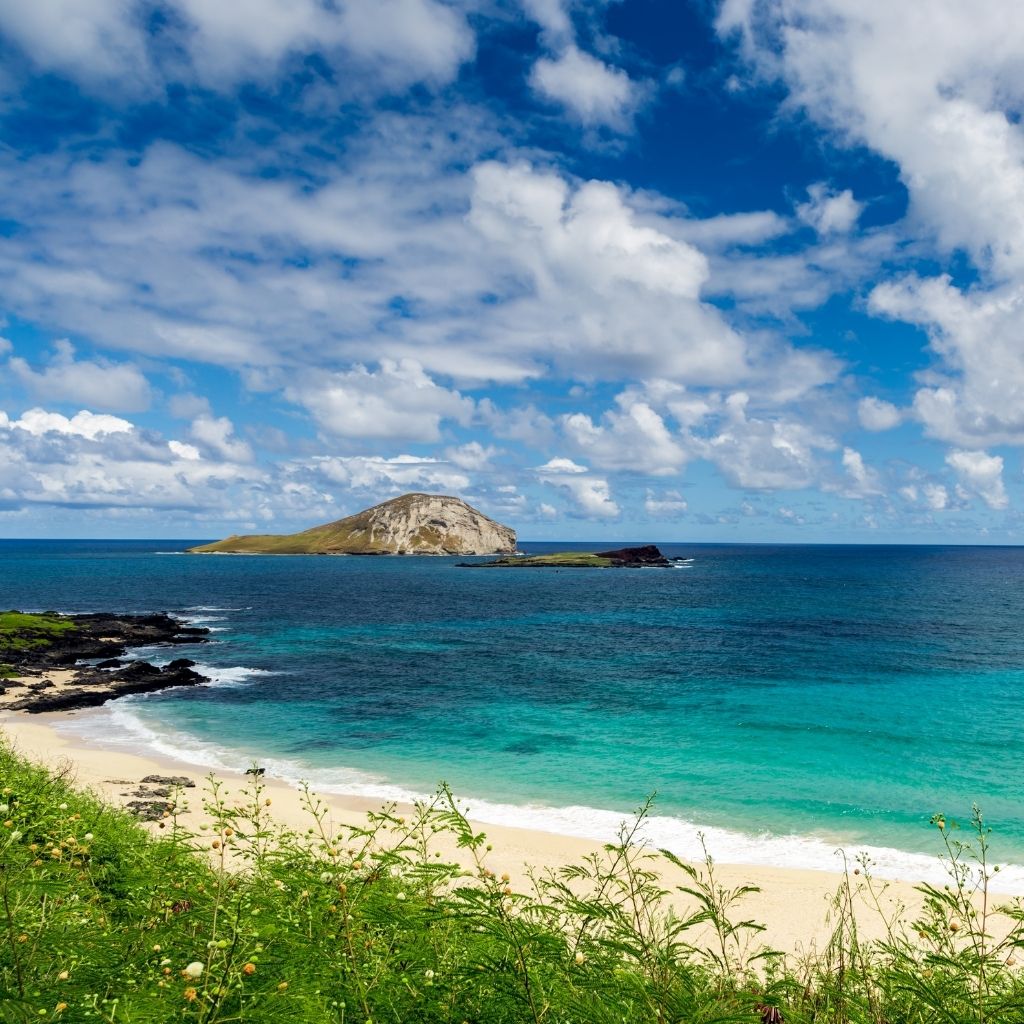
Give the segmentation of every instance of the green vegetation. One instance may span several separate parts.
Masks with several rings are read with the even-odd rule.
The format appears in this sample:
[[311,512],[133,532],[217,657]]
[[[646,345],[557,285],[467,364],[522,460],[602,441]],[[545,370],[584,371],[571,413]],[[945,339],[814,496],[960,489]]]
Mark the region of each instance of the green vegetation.
[[[977,814],[971,844],[958,843],[953,823],[934,819],[950,861],[950,886],[925,888],[927,912],[907,930],[888,918],[884,942],[860,942],[851,909],[854,885],[878,895],[871,875],[848,876],[834,898],[832,938],[826,948],[795,963],[774,954],[749,952],[759,927],[740,915],[747,889],[726,890],[717,883],[712,860],[697,868],[642,848],[634,824],[601,854],[551,877],[538,878],[525,894],[489,870],[487,837],[474,831],[446,790],[405,819],[390,808],[369,816],[365,827],[332,833],[324,807],[308,793],[309,829],[290,832],[273,825],[260,781],[251,782],[240,805],[212,782],[203,802],[212,825],[193,834],[183,827],[173,798],[154,838],[135,822],[0,746],[0,1021],[195,1022],[306,1022],[342,1024],[425,1022],[649,1024],[653,1022],[871,1024],[1009,1024],[1024,1021],[1024,983],[1014,960],[1024,942],[1024,914],[1018,904],[995,915],[988,899],[987,829]],[[433,851],[441,832],[455,836],[466,864],[448,864]],[[693,909],[681,915],[667,909],[665,885],[676,885]],[[981,870],[978,892],[970,871]]]
[[13,611],[0,612],[0,656],[7,653],[22,652],[35,648],[47,647],[57,637],[77,628],[73,622],[54,613],[32,614]]
[[529,567],[598,568],[611,567],[615,564],[612,559],[589,553],[571,551],[550,554],[499,559],[484,563],[479,563],[479,567],[489,568],[502,567],[531,568]]

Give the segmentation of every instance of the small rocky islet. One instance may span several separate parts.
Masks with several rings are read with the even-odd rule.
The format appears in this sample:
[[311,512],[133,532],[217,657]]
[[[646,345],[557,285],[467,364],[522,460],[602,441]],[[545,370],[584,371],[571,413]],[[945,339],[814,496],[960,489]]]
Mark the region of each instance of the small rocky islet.
[[680,558],[668,559],[656,545],[644,545],[599,552],[567,551],[541,555],[522,555],[502,558],[485,562],[459,563],[459,567],[472,568],[667,568],[685,560]]
[[[209,680],[194,670],[195,662],[182,657],[160,667],[145,661],[122,661],[130,648],[144,646],[172,646],[205,642],[210,634],[207,628],[190,626],[164,613],[141,615],[98,613],[65,615],[54,612],[37,614],[14,611],[0,612],[0,709],[28,711],[34,713],[95,707],[120,696],[201,684]],[[68,679],[58,683],[52,676],[72,671]]]

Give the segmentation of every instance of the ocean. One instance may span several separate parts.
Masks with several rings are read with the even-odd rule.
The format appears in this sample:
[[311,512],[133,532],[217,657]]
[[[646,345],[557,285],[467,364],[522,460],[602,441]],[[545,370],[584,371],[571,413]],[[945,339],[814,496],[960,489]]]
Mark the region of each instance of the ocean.
[[[648,837],[686,857],[699,853],[698,830],[721,861],[836,870],[859,849],[868,849],[879,876],[939,878],[934,812],[966,823],[976,802],[990,823],[1002,888],[1024,891],[1024,628],[1024,548],[660,545],[666,554],[689,559],[675,569],[468,571],[449,558],[186,556],[181,541],[0,541],[0,607],[28,610],[169,612],[215,630],[206,646],[138,652],[154,661],[189,655],[214,679],[210,686],[124,699],[71,719],[67,727],[104,743],[147,748],[214,768],[264,765],[274,774],[330,791],[399,799],[430,794],[444,780],[480,820],[605,839],[651,794],[655,795]],[[587,545],[521,544],[532,553]]]

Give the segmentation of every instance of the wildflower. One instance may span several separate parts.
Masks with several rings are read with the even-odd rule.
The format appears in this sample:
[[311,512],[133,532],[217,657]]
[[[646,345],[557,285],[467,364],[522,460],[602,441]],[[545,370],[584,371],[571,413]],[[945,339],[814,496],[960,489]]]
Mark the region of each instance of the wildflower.
[[279,992],[283,992],[287,990],[288,986],[288,981],[281,981],[277,987]]
[[89,842],[93,841],[94,837],[93,833],[87,832],[83,837],[84,842]]
[[347,893],[347,887],[345,883],[339,883],[338,888],[340,895],[344,897]]
[[213,850],[219,849],[221,845],[219,840],[214,840],[211,845]]
[[19,830],[12,831],[11,837],[10,837],[12,841],[17,841],[22,837],[23,833]]
[[230,838],[234,833],[232,828],[228,827],[223,830],[224,836]]
[[285,890],[285,883],[279,879],[275,879],[274,884],[275,888],[279,890]]
[[264,803],[266,804],[264,805],[270,807],[272,802],[270,798],[267,798]]
[[250,976],[255,973],[256,969],[256,965],[252,962],[247,962],[242,969],[243,973]]
[[510,880],[510,875],[507,873],[503,873],[501,876],[501,881],[508,883]]
[[954,933],[960,930],[960,925],[958,921],[952,920],[949,925],[949,930]]
[[66,803],[62,803],[59,805],[59,809],[63,811],[68,809],[68,804]]
[[357,871],[362,869],[362,862],[357,860],[352,862],[352,868]]
[[61,1013],[68,1008],[68,1003],[64,1002],[60,1002],[55,1005],[54,1012],[57,1013]]
[[29,937],[26,933],[23,933],[18,936],[17,940],[19,943],[23,943],[27,942]]
[[432,983],[435,976],[435,972],[431,969],[424,970],[424,977],[427,983],[430,984]]
[[398,892],[396,895],[396,899],[400,901],[406,901],[406,894],[403,892]]
[[0,804],[0,814],[5,815],[10,812],[10,807],[8,803]]
[[183,996],[186,1001],[191,1002],[195,1001],[198,995],[196,988],[190,986],[185,989],[183,993]]
[[155,952],[159,952],[163,949],[162,948],[160,944],[154,944],[151,949]]
[[66,970],[62,970],[57,976],[58,980],[62,981],[66,981],[69,977],[69,972]]
[[184,976],[193,979],[198,979],[204,973],[204,964],[198,961],[193,961],[186,966],[182,972]]
[[586,961],[586,957],[584,953],[580,951],[577,951],[574,958],[576,964],[579,966],[583,965]]

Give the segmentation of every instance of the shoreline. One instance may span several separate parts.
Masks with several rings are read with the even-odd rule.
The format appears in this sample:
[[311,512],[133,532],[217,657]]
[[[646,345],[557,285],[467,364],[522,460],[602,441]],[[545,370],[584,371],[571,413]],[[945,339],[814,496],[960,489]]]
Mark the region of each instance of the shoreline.
[[[163,754],[105,744],[60,728],[75,720],[97,714],[99,709],[33,714],[0,711],[0,731],[20,756],[52,767],[68,767],[77,785],[93,791],[110,804],[124,807],[132,795],[131,788],[147,775],[186,776],[197,788],[183,791],[190,806],[182,820],[195,827],[204,820],[201,806],[204,783],[212,775],[232,794],[253,782],[242,772],[220,769],[215,771]],[[831,900],[844,879],[843,872],[722,862],[715,858],[715,874],[724,886],[756,885],[761,891],[746,898],[740,912],[766,926],[757,941],[794,955],[823,947],[830,937],[829,912]],[[518,886],[528,885],[530,871],[557,871],[605,849],[602,841],[533,828],[491,823],[473,818],[471,805],[468,816],[494,847],[490,862],[495,871],[507,872]],[[269,774],[260,780],[273,804],[275,817],[282,824],[297,828],[307,822],[299,787]],[[369,797],[313,790],[329,809],[330,820],[343,827],[365,822],[365,815],[392,801]],[[923,897],[914,887],[921,879],[875,879],[887,915],[896,912],[909,924],[923,905]],[[866,938],[882,938],[885,926],[863,891],[856,899],[859,923]],[[450,838],[439,845],[447,857],[463,859]],[[678,870],[664,881],[667,890],[686,883]],[[668,903],[682,908],[688,905],[682,897],[671,896]],[[998,894],[998,902],[1007,902],[1014,894]],[[862,888],[862,879],[850,878],[857,888]],[[409,806],[399,802],[400,813]]]

